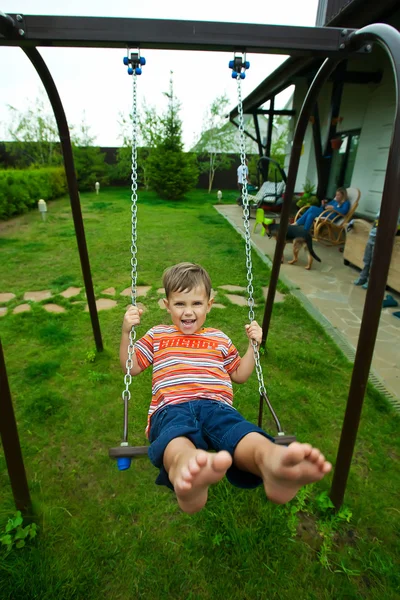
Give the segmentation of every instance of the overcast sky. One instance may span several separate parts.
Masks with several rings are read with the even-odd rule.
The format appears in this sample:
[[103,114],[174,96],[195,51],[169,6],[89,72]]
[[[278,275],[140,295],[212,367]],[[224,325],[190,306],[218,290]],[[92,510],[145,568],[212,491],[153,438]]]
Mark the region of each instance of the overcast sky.
[[[122,62],[126,51],[119,49],[39,48],[57,86],[70,125],[79,125],[84,119],[99,146],[120,146],[118,119],[120,113],[129,114],[131,107],[131,81]],[[199,20],[306,26],[315,25],[318,0],[230,0],[203,0],[199,2],[188,0],[147,0],[131,2],[116,0],[69,0],[63,3],[52,0],[0,0],[0,10],[5,13],[88,16]],[[202,129],[204,113],[216,97],[226,93],[231,101],[230,109],[237,105],[235,80],[231,79],[228,63],[234,56],[229,53],[142,50],[147,62],[138,81],[139,108],[144,101],[155,106],[161,112],[167,107],[162,92],[168,90],[170,69],[174,74],[173,78],[175,94],[182,104],[183,137],[187,150],[197,140]],[[39,95],[42,85],[31,62],[19,48],[0,47],[0,138],[5,139],[10,115],[7,104],[22,110]],[[273,55],[259,55],[251,54],[246,57],[252,64],[242,85],[244,98],[287,57]],[[287,95],[280,100],[283,105]]]

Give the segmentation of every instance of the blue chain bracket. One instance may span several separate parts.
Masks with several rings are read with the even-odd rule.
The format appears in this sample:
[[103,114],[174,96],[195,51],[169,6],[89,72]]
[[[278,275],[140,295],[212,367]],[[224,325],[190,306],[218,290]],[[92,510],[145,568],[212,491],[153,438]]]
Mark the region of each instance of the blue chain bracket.
[[246,60],[246,53],[242,54],[236,54],[235,52],[233,60],[229,61],[229,67],[232,71],[231,75],[233,79],[237,79],[238,73],[241,79],[244,79],[246,75],[245,71],[250,68],[250,62]]
[[142,68],[140,68],[146,64],[146,59],[142,56],[140,56],[140,51],[131,52],[129,57],[129,49],[128,54],[124,57],[123,61],[124,65],[128,67],[127,71],[129,75],[133,75],[134,71],[136,75],[142,75]]

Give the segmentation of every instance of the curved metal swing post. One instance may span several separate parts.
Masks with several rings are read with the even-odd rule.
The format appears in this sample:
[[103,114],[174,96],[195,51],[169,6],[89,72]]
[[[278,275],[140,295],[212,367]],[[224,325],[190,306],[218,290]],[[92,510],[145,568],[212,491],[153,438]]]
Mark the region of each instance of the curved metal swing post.
[[364,45],[376,42],[385,50],[390,59],[393,71],[396,96],[396,110],[393,131],[387,165],[374,253],[362,319],[347,403],[339,445],[330,496],[335,508],[339,509],[343,501],[357,435],[381,313],[382,306],[389,269],[400,206],[400,163],[399,159],[400,147],[400,35],[397,30],[387,24],[374,24],[365,27],[349,36],[349,46],[351,50],[357,50]]
[[[140,51],[132,52],[129,57],[129,48],[128,55],[124,59],[124,63],[128,68],[128,74],[133,76],[132,128],[132,170],[131,179],[132,183],[131,188],[131,258],[130,262],[131,266],[131,302],[132,306],[136,306],[137,265],[137,129],[138,125],[137,120],[137,76],[141,74],[141,68],[146,62],[144,57],[140,57]],[[122,393],[122,398],[124,402],[124,415],[123,440],[119,447],[109,449],[109,457],[116,459],[118,468],[121,471],[129,468],[131,464],[131,459],[148,455],[148,446],[129,446],[128,441],[128,405],[131,395],[129,388],[132,381],[132,376],[130,372],[133,365],[134,343],[136,336],[135,328],[133,325],[129,335],[129,342],[127,351],[128,357],[126,363],[126,373],[124,377],[125,388]]]
[[[248,315],[250,324],[255,318],[254,312],[253,283],[253,275],[251,249],[251,241],[249,220],[250,216],[247,185],[243,185],[242,192],[243,216],[246,259],[247,275],[247,282],[248,304],[249,310]],[[286,435],[282,429],[280,422],[269,400],[266,392],[260,360],[259,350],[255,341],[251,341],[254,353],[255,367],[258,380],[261,406],[264,400],[268,407],[275,422],[278,433],[273,439],[278,444],[286,445],[296,440],[295,436]],[[246,154],[244,138],[244,126],[243,109],[241,89],[241,79],[245,77],[241,76],[241,71],[238,71],[236,76],[238,89],[238,109],[240,140],[240,154],[242,167],[245,168],[246,164]],[[260,414],[258,425],[261,427]]]
[[82,271],[93,333],[97,351],[103,351],[103,345],[90,265],[80,202],[78,185],[68,124],[61,100],[53,78],[44,60],[36,48],[25,47],[21,48],[35,68],[44,86],[53,110],[57,125],[64,161],[64,165],[68,188],[73,219]]

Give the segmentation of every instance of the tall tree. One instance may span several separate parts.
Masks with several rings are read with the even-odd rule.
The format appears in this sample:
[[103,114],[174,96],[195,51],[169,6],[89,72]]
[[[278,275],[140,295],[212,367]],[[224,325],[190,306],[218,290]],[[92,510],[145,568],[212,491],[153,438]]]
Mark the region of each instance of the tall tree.
[[160,119],[160,131],[155,136],[155,146],[150,151],[147,161],[147,175],[149,184],[162,198],[171,199],[179,199],[197,183],[198,173],[195,157],[183,151],[182,132],[182,123],[179,117],[180,104],[173,92],[172,71],[171,73],[169,91],[164,93],[168,100],[168,106],[166,112]]
[[95,182],[99,180],[102,185],[107,185],[109,180],[108,177],[108,167],[105,161],[105,155],[98,146],[94,144],[96,138],[90,132],[90,128],[85,121],[85,114],[78,129],[73,128],[73,151],[79,189],[82,190],[94,190]]
[[[147,174],[147,159],[152,148],[155,148],[160,140],[161,118],[157,113],[155,107],[144,103],[142,108],[138,113],[138,158],[137,167],[139,184],[148,187]],[[123,145],[117,150],[117,163],[113,169],[113,178],[119,180],[129,180],[132,167],[132,115],[126,116],[120,112],[119,119],[119,124],[121,132],[120,137]]]
[[226,112],[229,101],[227,95],[223,95],[216,98],[211,104],[204,119],[203,128],[200,138],[193,150],[199,153],[201,159],[199,163],[200,172],[208,172],[208,192],[211,192],[216,171],[221,170],[229,169],[233,161],[233,157],[228,155],[228,152],[233,152],[235,146],[234,142],[235,134],[234,127],[230,123],[226,121]]
[[6,150],[14,159],[17,166],[22,168],[33,165],[38,166],[57,166],[62,164],[62,156],[56,122],[49,106],[46,105],[43,97],[39,97],[34,101],[33,106],[22,112],[8,104],[11,124],[8,128],[7,132],[13,143],[6,143]]

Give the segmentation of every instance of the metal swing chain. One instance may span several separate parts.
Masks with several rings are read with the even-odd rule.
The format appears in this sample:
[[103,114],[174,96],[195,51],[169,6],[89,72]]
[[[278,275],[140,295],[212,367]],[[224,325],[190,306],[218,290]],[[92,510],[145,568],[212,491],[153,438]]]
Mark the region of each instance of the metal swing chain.
[[[137,263],[137,131],[138,127],[137,118],[137,76],[135,72],[132,74],[133,82],[132,122],[132,148],[131,161],[132,167],[131,182],[131,257],[130,261],[131,267],[131,302],[132,306],[136,306]],[[124,377],[125,388],[122,393],[122,398],[125,403],[125,413],[127,410],[127,403],[131,396],[129,388],[132,381],[132,375],[129,373],[133,365],[132,361],[132,357],[134,353],[134,344],[136,337],[135,325],[131,329],[129,333],[128,358],[126,362],[126,373]],[[124,441],[127,437],[126,424],[125,422]]]
[[[247,179],[242,187],[243,218],[245,237],[246,263],[248,286],[247,287],[248,299],[247,301],[249,309],[248,315],[250,324],[255,318],[254,312],[253,283],[253,275],[251,251],[251,241],[249,220],[250,216],[247,183]],[[237,74],[238,97],[239,134],[240,145],[240,152],[241,164],[243,168],[243,173],[245,172],[246,162],[245,138],[244,129],[244,122],[240,73]],[[251,340],[254,354],[255,366],[259,387],[259,394],[265,397],[266,393],[260,361],[260,356],[257,343],[253,340]]]

